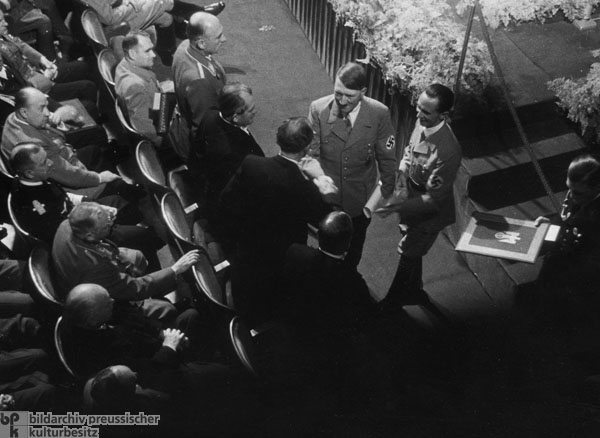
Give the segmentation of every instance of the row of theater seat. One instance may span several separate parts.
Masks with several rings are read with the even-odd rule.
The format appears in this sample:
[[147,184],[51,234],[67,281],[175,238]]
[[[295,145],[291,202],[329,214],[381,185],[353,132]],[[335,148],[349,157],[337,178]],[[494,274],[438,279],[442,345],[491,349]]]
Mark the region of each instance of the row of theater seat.
[[[232,346],[241,362],[252,374],[256,374],[256,367],[251,364],[255,345],[254,338],[244,321],[237,313],[231,299],[231,295],[225,280],[226,276],[218,273],[228,263],[221,263],[218,267],[213,266],[206,243],[202,241],[203,229],[202,220],[195,220],[194,210],[198,208],[195,197],[186,186],[187,168],[183,166],[165,172],[154,145],[133,128],[114,91],[114,72],[117,62],[115,55],[107,46],[108,42],[95,12],[88,9],[82,15],[82,24],[97,57],[97,66],[106,86],[109,96],[114,102],[115,113],[132,146],[135,162],[144,180],[135,182],[144,184],[150,191],[162,218],[172,237],[172,242],[181,254],[192,248],[201,248],[201,259],[193,269],[193,283],[213,311],[221,314],[222,319],[229,321],[229,335]],[[56,293],[52,278],[52,267],[49,249],[19,225],[12,210],[10,194],[7,201],[10,218],[18,233],[31,249],[29,257],[29,273],[36,293],[50,314],[58,317],[54,329],[54,343],[59,358],[71,376],[77,377],[69,364],[69,360],[62,348],[61,339],[61,319],[60,314],[63,303],[56,297],[63,295]],[[0,156],[0,171],[6,183],[14,178]]]

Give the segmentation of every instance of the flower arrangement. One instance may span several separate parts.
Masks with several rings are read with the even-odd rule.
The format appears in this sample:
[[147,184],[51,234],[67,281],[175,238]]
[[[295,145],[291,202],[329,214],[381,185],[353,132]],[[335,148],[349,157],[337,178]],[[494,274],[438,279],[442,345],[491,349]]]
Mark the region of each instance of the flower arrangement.
[[[443,0],[329,0],[340,19],[355,30],[355,38],[365,46],[369,61],[376,63],[382,70],[386,78],[396,86],[400,92],[411,96],[414,103],[424,88],[435,81],[453,87],[456,77],[466,28],[453,20],[449,5]],[[463,91],[475,96],[481,96],[485,88],[489,83],[493,69],[485,43],[472,37],[468,48],[461,85]]]
[[578,80],[574,80],[561,78],[548,82],[549,89],[555,93],[559,100],[558,105],[567,111],[567,117],[571,120],[580,124],[582,133],[595,136],[595,141],[600,143],[600,63],[593,63],[586,77]]
[[[578,19],[583,17],[586,6],[595,6],[600,5],[600,0],[480,0],[480,3],[484,17],[488,26],[495,28],[499,27],[500,25],[507,26],[512,23],[516,23],[536,20],[543,22],[549,17],[557,13],[559,9],[563,11],[566,17],[570,20]],[[457,12],[460,14],[464,13],[466,9],[474,4],[476,0],[460,0],[456,7]]]

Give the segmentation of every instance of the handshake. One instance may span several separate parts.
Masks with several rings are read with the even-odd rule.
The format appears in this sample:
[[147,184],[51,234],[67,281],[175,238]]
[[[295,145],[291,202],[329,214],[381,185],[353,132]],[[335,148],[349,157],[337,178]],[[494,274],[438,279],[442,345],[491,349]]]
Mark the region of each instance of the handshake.
[[321,194],[324,195],[336,194],[339,190],[332,179],[324,174],[324,172],[319,162],[315,158],[309,157],[304,157],[299,162],[299,166],[304,175],[313,181],[313,182],[318,188]]

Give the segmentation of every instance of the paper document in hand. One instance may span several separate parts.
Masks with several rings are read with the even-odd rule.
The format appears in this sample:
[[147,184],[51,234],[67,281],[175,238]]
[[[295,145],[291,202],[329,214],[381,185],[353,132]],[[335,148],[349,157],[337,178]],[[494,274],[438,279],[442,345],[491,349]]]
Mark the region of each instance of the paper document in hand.
[[363,213],[367,218],[371,218],[373,214],[377,212],[377,210],[386,207],[392,207],[400,204],[406,200],[406,196],[399,193],[395,191],[389,199],[383,199],[381,191],[381,182],[379,182],[363,208]]

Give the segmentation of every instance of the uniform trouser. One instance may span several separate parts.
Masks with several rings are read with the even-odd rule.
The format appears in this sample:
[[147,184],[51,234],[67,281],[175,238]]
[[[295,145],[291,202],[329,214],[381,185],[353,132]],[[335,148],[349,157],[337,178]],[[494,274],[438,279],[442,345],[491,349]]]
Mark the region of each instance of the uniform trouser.
[[417,297],[422,289],[422,257],[429,251],[436,239],[440,231],[431,231],[412,226],[407,226],[398,248],[400,254],[400,258],[397,270],[385,300],[388,302],[402,301],[408,298],[413,298]]

